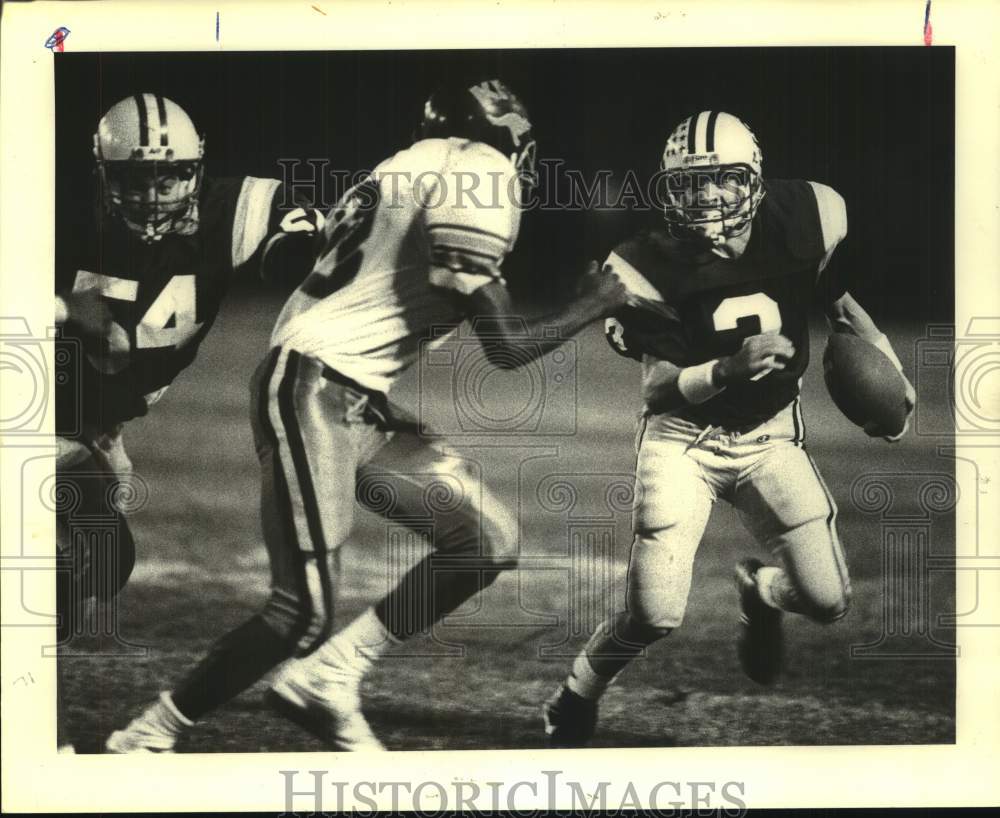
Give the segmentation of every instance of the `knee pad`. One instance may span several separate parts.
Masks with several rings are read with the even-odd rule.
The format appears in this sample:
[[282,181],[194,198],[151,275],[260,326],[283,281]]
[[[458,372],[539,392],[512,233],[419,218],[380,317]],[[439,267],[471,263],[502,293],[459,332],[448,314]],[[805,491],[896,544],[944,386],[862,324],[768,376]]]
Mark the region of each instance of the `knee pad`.
[[636,626],[651,634],[658,633],[663,636],[680,627],[683,622],[686,611],[686,598],[681,600],[664,598],[660,595],[637,593],[631,590],[628,596],[629,613]]
[[835,622],[844,617],[848,611],[851,598],[851,588],[847,566],[835,530],[831,530],[828,519],[824,517],[812,519],[781,535],[782,560],[797,601],[797,610],[815,622],[827,624]]
[[629,641],[635,640],[643,644],[650,644],[668,635],[675,629],[671,625],[655,624],[639,620],[629,611],[617,627],[624,632],[615,636],[624,637]]
[[839,598],[828,601],[808,601],[805,613],[811,620],[821,624],[832,624],[843,618],[849,612],[851,597],[851,589],[847,585]]

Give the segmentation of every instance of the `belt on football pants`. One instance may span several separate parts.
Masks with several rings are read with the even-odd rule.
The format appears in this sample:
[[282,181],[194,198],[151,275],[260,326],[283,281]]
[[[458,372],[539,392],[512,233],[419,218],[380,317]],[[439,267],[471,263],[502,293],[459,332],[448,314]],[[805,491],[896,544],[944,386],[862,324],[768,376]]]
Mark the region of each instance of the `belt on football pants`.
[[385,393],[363,386],[353,379],[325,364],[321,371],[321,376],[328,381],[339,384],[367,397],[368,402],[364,409],[365,420],[385,431],[408,431],[428,437],[434,436],[430,430],[421,429],[417,418],[410,413],[391,403]]

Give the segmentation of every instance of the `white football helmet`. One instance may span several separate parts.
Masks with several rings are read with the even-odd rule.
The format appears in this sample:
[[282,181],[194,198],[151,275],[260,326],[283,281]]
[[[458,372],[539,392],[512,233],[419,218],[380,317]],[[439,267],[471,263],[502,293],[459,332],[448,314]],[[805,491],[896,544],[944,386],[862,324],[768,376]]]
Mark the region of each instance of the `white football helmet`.
[[741,120],[730,114],[718,111],[703,111],[684,120],[668,137],[661,163],[664,216],[671,234],[676,238],[716,246],[743,234],[749,227],[764,196],[762,177],[762,155],[755,136]]
[[204,142],[185,111],[173,101],[152,93],[142,93],[123,99],[110,108],[100,121],[93,139],[95,156],[105,206],[146,242],[151,243],[170,233],[189,235],[196,232],[198,223],[198,196],[202,182]]

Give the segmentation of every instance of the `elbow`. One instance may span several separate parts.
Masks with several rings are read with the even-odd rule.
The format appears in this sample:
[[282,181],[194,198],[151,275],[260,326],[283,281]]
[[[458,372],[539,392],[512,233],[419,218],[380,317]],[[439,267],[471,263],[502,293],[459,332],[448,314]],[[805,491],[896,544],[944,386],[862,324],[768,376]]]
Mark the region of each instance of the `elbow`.
[[849,301],[853,300],[846,292],[844,295],[828,304],[825,311],[828,324],[832,332],[841,332],[854,333],[854,321],[851,313]]
[[868,314],[848,292],[830,304],[827,310],[827,320],[833,332],[849,333],[870,341],[879,335],[880,331]]

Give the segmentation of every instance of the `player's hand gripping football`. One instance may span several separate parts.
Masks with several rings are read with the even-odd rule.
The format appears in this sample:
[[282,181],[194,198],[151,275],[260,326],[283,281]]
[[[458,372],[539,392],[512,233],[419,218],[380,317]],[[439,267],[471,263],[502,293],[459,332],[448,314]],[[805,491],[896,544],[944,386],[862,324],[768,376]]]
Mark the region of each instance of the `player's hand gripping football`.
[[734,354],[720,359],[714,373],[714,380],[719,387],[739,382],[759,379],[775,370],[783,370],[795,353],[795,347],[787,337],[776,333],[767,333],[746,338],[740,350]]
[[81,330],[85,336],[95,338],[102,338],[107,335],[113,317],[110,308],[96,287],[67,294],[62,297],[66,307],[66,321],[75,325]]
[[904,376],[905,392],[906,419],[902,428],[896,435],[888,434],[875,422],[871,422],[864,425],[863,429],[868,436],[873,437],[880,437],[890,443],[894,443],[898,442],[907,434],[915,404],[916,397],[914,387]]
[[605,317],[610,316],[628,303],[628,293],[623,283],[607,264],[602,271],[597,261],[590,261],[587,270],[580,280],[577,290],[578,298],[594,308],[596,317]]

